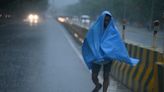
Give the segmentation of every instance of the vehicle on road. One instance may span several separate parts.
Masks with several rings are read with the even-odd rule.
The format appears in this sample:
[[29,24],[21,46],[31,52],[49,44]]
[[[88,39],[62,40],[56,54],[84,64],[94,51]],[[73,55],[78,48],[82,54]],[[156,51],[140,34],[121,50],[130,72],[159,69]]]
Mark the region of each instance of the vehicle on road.
[[86,15],[82,15],[81,18],[81,23],[86,26],[88,26],[90,23],[90,16]]
[[23,21],[29,23],[30,25],[34,25],[40,23],[41,21],[41,19],[39,15],[34,13],[32,13],[28,15]]

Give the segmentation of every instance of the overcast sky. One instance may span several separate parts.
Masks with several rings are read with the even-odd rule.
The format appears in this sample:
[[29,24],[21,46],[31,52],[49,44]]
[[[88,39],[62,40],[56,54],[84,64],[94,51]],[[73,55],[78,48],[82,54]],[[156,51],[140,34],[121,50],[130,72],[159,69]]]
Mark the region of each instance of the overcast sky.
[[55,7],[60,8],[68,5],[73,4],[78,2],[78,0],[49,0],[50,5],[54,5]]

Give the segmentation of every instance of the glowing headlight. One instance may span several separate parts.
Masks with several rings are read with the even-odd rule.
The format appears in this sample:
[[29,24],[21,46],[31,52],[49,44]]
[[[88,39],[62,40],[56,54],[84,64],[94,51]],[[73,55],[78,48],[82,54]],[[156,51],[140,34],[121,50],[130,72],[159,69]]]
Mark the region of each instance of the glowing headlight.
[[38,23],[39,19],[39,16],[35,14],[30,14],[27,19],[30,23]]
[[60,22],[65,22],[65,18],[59,17],[58,20]]
[[33,20],[33,15],[31,13],[28,17],[28,18],[30,21]]
[[33,15],[33,19],[36,20],[40,19],[39,18],[39,16],[37,15]]

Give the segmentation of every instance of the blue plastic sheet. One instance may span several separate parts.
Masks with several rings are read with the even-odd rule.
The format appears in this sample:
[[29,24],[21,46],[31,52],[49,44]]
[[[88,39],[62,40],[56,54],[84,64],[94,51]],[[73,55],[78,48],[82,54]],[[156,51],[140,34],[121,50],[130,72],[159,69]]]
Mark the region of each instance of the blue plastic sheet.
[[[98,63],[102,64],[100,63],[108,62],[112,60],[115,61],[124,62],[128,64],[130,64],[130,66],[134,66],[140,61],[137,59],[129,57],[127,50],[124,43],[121,38],[117,28],[114,23],[114,21],[112,15],[108,11],[104,11],[99,17],[96,21],[90,28],[84,40],[84,42],[82,46],[82,53],[84,60],[90,69],[91,67],[91,63],[93,62]],[[111,16],[111,20],[106,29],[104,31],[104,18],[106,14],[110,15]]]

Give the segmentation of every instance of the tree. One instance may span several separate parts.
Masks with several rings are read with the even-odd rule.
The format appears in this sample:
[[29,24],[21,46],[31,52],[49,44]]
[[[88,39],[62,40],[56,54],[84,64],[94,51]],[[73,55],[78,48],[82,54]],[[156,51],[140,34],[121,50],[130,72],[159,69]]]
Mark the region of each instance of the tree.
[[8,1],[4,1],[2,2],[1,0],[0,6],[1,4],[0,8],[3,9],[7,10],[8,11],[22,11],[30,9],[29,10],[43,11],[47,9],[48,4],[48,0],[6,0]]
[[89,15],[93,17],[97,16],[98,15],[104,10],[109,10],[117,19],[121,21],[124,18],[132,22],[135,22],[144,24],[148,22],[150,23],[151,18],[152,20],[157,19],[161,19],[164,11],[164,0],[95,0],[80,0],[79,3],[69,6],[66,11],[71,14],[74,15],[88,14]]

